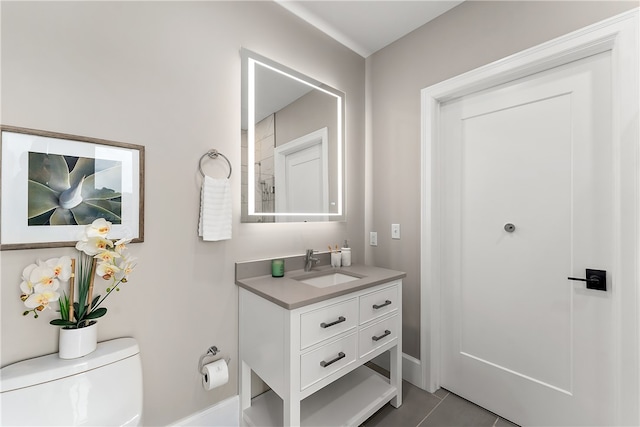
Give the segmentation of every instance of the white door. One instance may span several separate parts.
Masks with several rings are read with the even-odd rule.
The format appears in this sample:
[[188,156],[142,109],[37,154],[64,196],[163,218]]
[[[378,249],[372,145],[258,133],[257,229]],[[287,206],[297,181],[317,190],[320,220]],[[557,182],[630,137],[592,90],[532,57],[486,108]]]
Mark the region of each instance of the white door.
[[[441,386],[521,425],[614,425],[614,386],[612,286],[616,286],[613,269],[613,184],[611,132],[611,53],[606,52],[450,102],[442,105],[444,211],[442,281]],[[567,280],[568,276],[584,278],[586,269],[607,270],[607,292],[587,289],[584,282]]]
[[279,193],[282,198],[282,202],[286,208],[285,212],[305,213],[316,212],[322,212],[325,208],[323,205],[322,158],[321,150],[319,143],[287,155],[285,159],[285,167],[286,181],[283,192]]
[[277,221],[319,221],[326,220],[325,215],[317,215],[328,211],[328,172],[327,159],[328,131],[326,127],[277,147],[274,151],[275,165],[275,196],[276,212],[284,212],[302,214],[309,214],[313,213],[316,215],[279,216]]

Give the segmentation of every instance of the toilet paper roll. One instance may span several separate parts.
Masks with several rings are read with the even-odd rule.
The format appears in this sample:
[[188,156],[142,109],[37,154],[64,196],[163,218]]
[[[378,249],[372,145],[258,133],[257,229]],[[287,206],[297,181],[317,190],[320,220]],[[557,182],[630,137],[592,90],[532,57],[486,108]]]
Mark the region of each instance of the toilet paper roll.
[[203,375],[202,382],[204,390],[211,390],[227,383],[229,378],[228,371],[228,367],[226,361],[222,359],[211,363],[204,366],[202,371]]

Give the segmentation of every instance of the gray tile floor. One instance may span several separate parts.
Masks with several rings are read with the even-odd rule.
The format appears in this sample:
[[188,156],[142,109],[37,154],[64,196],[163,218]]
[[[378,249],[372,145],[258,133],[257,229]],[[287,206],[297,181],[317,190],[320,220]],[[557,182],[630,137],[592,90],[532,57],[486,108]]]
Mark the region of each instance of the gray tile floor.
[[403,404],[397,409],[388,404],[363,423],[361,427],[372,427],[376,426],[393,427],[506,427],[517,427],[516,425],[444,389],[440,389],[432,394],[404,381],[403,386]]

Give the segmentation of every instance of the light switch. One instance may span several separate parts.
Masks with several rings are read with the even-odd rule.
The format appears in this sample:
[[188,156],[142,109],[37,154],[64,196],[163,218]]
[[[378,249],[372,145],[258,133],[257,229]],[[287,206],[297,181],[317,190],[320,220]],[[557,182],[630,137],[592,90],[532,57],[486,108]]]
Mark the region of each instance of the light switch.
[[391,235],[392,239],[400,239],[400,224],[392,224],[391,227]]
[[377,246],[377,232],[370,232],[370,246]]

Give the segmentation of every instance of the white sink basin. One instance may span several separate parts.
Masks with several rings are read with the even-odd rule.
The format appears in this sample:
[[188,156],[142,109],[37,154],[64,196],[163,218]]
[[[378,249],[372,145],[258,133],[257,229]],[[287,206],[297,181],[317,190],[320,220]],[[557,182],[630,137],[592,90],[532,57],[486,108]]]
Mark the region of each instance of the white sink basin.
[[361,278],[337,272],[324,275],[299,280],[303,283],[314,286],[319,288],[323,288],[333,286],[340,284],[347,283],[355,280],[359,280]]

